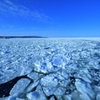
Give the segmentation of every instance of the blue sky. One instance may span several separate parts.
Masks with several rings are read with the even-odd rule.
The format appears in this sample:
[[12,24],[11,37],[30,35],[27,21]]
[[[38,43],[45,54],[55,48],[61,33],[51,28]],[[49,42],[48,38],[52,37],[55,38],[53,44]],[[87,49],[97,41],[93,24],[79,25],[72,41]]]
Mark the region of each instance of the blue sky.
[[50,37],[100,37],[100,0],[0,0],[0,35],[32,35]]

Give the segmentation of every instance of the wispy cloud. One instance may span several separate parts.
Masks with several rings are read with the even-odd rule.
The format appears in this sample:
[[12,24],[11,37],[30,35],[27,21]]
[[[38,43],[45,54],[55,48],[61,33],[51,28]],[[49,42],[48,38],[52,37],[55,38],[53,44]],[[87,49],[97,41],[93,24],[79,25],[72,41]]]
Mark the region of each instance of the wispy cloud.
[[12,0],[2,0],[2,3],[0,0],[0,11],[2,11],[10,13],[14,15],[23,16],[27,18],[30,16],[33,20],[44,21],[48,21],[50,18],[45,14],[37,10],[34,10],[34,11],[28,8],[23,5],[19,4],[17,4]]

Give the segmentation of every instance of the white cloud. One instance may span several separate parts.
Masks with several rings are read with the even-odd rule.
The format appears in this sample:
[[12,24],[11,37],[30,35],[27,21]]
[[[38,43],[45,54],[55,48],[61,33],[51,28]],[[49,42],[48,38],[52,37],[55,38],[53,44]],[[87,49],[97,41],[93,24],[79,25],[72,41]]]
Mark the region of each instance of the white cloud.
[[32,10],[28,8],[23,5],[18,5],[12,0],[13,1],[9,0],[4,0],[1,2],[0,0],[0,10],[3,11],[10,13],[14,15],[23,16],[27,18],[30,16],[30,17],[34,20],[44,21],[42,22],[47,21],[51,19],[46,15],[45,14],[40,12],[37,10],[32,11]]

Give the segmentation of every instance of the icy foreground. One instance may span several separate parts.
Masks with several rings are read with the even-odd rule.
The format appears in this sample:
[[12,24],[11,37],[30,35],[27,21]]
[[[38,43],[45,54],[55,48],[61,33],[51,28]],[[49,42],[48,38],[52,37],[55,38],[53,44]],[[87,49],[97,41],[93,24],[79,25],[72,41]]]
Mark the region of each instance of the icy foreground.
[[98,40],[86,39],[0,39],[0,100],[100,100],[100,39]]

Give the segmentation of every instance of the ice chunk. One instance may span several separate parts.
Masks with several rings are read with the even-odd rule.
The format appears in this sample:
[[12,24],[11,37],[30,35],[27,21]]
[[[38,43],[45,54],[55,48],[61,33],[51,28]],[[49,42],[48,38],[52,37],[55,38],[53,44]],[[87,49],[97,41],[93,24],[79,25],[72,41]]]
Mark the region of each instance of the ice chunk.
[[18,96],[19,94],[23,93],[25,89],[28,85],[30,82],[30,80],[23,78],[19,80],[14,86],[10,92],[10,95]]
[[34,90],[34,89],[39,83],[39,81],[36,81],[32,83],[27,87],[26,92],[30,92],[30,91]]
[[52,72],[53,70],[53,64],[52,66],[51,62],[47,61],[44,63],[42,63],[41,68],[41,72],[48,73],[48,72]]
[[40,100],[40,94],[36,91],[32,92],[27,94],[27,98],[30,100]]
[[[80,94],[80,98],[79,96],[80,100],[91,100],[89,96],[86,94]],[[77,100],[79,100],[78,98]]]
[[87,89],[84,83],[82,82],[78,79],[76,79],[75,85],[77,89],[80,93],[83,93],[87,91]]
[[91,86],[87,83],[83,82],[78,79],[76,79],[75,85],[78,92],[80,92],[82,94],[87,94],[84,96],[89,95],[93,100],[94,96],[94,92],[92,90]]
[[33,67],[34,65],[34,69],[36,72],[40,72],[41,68],[40,70],[41,62],[39,61],[35,61]]
[[38,90],[28,93],[26,94],[28,95],[26,95],[29,100],[46,100],[46,98],[42,91]]
[[63,68],[66,64],[66,60],[64,59],[65,58],[60,55],[55,55],[52,60],[53,67],[54,66],[55,66]]
[[55,87],[57,86],[58,82],[58,81],[55,77],[54,75],[48,75],[44,77],[41,79],[41,85],[44,86],[49,86],[47,87],[51,86],[52,88],[52,86]]
[[55,93],[56,89],[55,87],[43,87],[43,90],[47,97],[48,96],[53,95]]
[[39,78],[38,74],[39,73],[33,72],[27,75],[27,76],[35,81],[36,80]]

